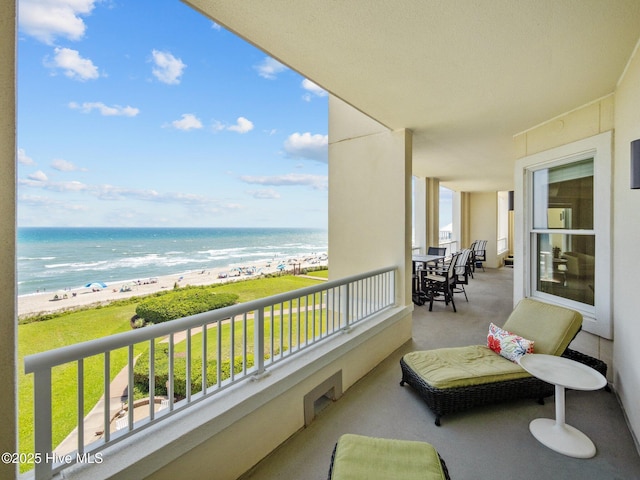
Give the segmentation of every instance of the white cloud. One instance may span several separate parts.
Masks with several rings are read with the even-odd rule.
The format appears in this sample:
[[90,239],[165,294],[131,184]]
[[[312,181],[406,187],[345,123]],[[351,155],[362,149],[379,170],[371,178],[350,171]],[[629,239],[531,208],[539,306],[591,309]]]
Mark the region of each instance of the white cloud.
[[297,158],[304,158],[327,163],[328,149],[328,136],[319,134],[312,135],[311,133],[307,132],[302,134],[298,133],[294,133],[288,137],[284,144],[285,151],[290,157]]
[[259,76],[268,79],[275,79],[279,73],[280,73],[288,69],[286,66],[274,59],[270,57],[266,57],[260,64],[253,66],[257,71]]
[[310,186],[315,189],[326,189],[328,185],[328,176],[305,174],[298,174],[292,173],[290,174],[271,176],[241,176],[239,179],[246,183],[267,186]]
[[28,176],[26,180],[20,178],[17,182],[19,186],[24,186],[36,188],[40,188],[51,191],[60,192],[72,192],[87,191],[90,187],[78,181],[60,182],[51,182],[44,172],[39,171]]
[[17,148],[17,162],[24,165],[35,165],[36,163],[31,157],[27,156],[25,150],[21,148]]
[[20,195],[18,195],[18,202],[20,206],[45,207],[49,207],[57,205],[62,205],[62,202],[54,200],[49,197],[44,196]]
[[309,80],[308,79],[304,79],[301,84],[302,88],[309,92],[302,96],[305,101],[311,101],[313,96],[322,97],[326,97],[328,94],[328,92]]
[[63,37],[73,41],[80,40],[84,35],[86,27],[81,16],[90,14],[97,0],[19,0],[18,5],[19,12],[18,16],[20,29],[28,35],[32,36],[45,43],[51,45],[56,37]]
[[77,181],[70,181],[68,182],[52,182],[46,187],[50,190],[62,192],[75,192],[86,191],[89,187],[85,184],[81,182]]
[[216,120],[211,127],[214,132],[217,132],[225,130],[227,127],[221,122]]
[[140,200],[163,203],[203,207],[217,205],[225,209],[236,209],[242,207],[235,204],[227,204],[212,198],[197,194],[169,192],[164,193],[151,189],[135,189],[108,184],[99,184],[95,185],[87,184],[78,181],[60,182],[50,181],[44,172],[38,171],[23,179],[18,180],[18,186],[37,188],[48,191],[61,192],[82,192],[100,200],[111,201],[121,201]]
[[77,80],[84,81],[99,78],[98,68],[93,64],[91,60],[82,58],[78,51],[66,48],[55,47],[54,52],[54,57],[52,61],[45,60],[45,65],[49,67],[62,69],[67,77]]
[[94,110],[98,110],[102,116],[120,116],[135,117],[140,113],[140,109],[129,106],[123,107],[119,105],[108,106],[101,102],[85,102],[81,104],[74,102],[69,102],[69,108],[74,109],[79,109],[85,113],[89,113]]
[[152,70],[153,75],[160,81],[167,84],[178,84],[186,66],[181,60],[175,57],[170,52],[163,52],[156,50],[152,51],[153,62],[155,66]]
[[251,190],[246,192],[254,198],[262,200],[265,199],[278,199],[281,197],[279,193],[273,189],[263,189],[259,190]]
[[255,128],[253,122],[244,117],[239,117],[236,121],[236,125],[231,125],[225,124],[219,121],[215,121],[211,127],[214,132],[218,132],[226,130],[229,131],[233,131],[242,134],[247,133]]
[[82,170],[72,163],[63,159],[56,159],[51,163],[51,167],[56,170],[63,172],[68,172]]
[[250,131],[254,128],[254,124],[249,120],[244,117],[238,117],[236,125],[231,126],[227,127],[228,130],[233,131],[240,133],[246,133]]
[[191,114],[183,114],[180,120],[174,120],[170,125],[179,130],[187,131],[195,129],[200,129],[203,127],[202,123],[195,115]]
[[49,181],[47,176],[43,171],[39,170],[27,176],[27,178],[30,180],[37,182],[45,182]]

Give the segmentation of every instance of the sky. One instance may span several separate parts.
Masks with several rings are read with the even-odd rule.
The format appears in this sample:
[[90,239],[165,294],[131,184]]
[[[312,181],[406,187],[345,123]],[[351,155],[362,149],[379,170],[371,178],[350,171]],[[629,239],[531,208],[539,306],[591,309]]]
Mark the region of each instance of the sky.
[[147,0],[19,0],[18,67],[18,226],[223,227],[327,227],[328,152],[328,96],[321,88],[177,0]]

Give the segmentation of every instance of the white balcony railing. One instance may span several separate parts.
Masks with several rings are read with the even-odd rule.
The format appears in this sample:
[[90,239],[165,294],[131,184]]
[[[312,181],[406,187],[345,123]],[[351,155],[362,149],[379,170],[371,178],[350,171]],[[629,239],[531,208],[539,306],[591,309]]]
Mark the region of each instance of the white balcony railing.
[[508,249],[508,238],[504,237],[505,238],[499,238],[497,241],[497,254],[499,255],[507,251]]
[[[69,465],[94,456],[106,447],[201,401],[232,385],[250,378],[259,379],[267,369],[281,361],[292,359],[306,349],[333,336],[395,304],[395,268],[387,268],[209,312],[29,356],[24,358],[25,374],[34,373],[34,393],[35,479],[46,480]],[[52,435],[53,428],[52,401],[52,368],[75,362],[77,371],[77,388],[76,405],[56,405],[56,408],[77,409],[76,450],[65,455],[53,454]],[[104,405],[99,415],[102,434],[97,439],[85,432],[85,360],[98,356],[103,366],[103,392]],[[111,399],[111,354],[120,349],[127,349],[126,381],[127,385],[127,404]],[[133,401],[134,383],[140,380],[140,371],[134,376],[134,366],[142,348],[148,348],[148,365],[143,376],[151,396],[145,406],[136,408]],[[154,393],[162,381],[157,378],[158,362],[166,350],[167,369],[166,394],[158,409]],[[179,386],[176,376],[176,368],[185,376]],[[177,386],[181,395],[176,395]]]
[[447,254],[449,254],[454,253],[458,251],[458,244],[457,240],[454,239],[444,240],[441,239],[439,243],[439,247],[446,247],[447,249]]

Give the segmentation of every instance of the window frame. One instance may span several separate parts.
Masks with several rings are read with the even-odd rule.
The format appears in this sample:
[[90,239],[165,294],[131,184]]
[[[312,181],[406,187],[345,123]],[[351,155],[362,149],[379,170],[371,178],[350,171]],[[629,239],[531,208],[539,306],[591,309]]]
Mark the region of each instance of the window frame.
[[[605,338],[612,338],[612,329],[611,289],[612,273],[611,263],[612,255],[611,246],[612,148],[612,131],[604,133],[522,158],[516,162],[515,187],[522,194],[516,195],[515,210],[516,238],[516,265],[518,272],[514,277],[514,302],[524,297],[534,297],[546,302],[568,307],[579,311],[584,317],[583,326],[584,330]],[[535,280],[537,256],[537,234],[542,233],[556,233],[575,234],[574,229],[533,229],[533,172],[539,170],[580,161],[593,157],[594,175],[594,209],[593,230],[580,230],[580,234],[594,235],[597,248],[595,257],[594,306],[589,305],[539,291]]]

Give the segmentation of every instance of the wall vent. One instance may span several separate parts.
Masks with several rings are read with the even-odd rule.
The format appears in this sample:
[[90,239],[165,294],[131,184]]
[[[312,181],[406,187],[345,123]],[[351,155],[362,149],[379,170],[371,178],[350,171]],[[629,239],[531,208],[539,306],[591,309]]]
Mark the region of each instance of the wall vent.
[[304,396],[304,419],[305,427],[309,425],[321,410],[342,396],[342,371],[340,370],[317,386]]

